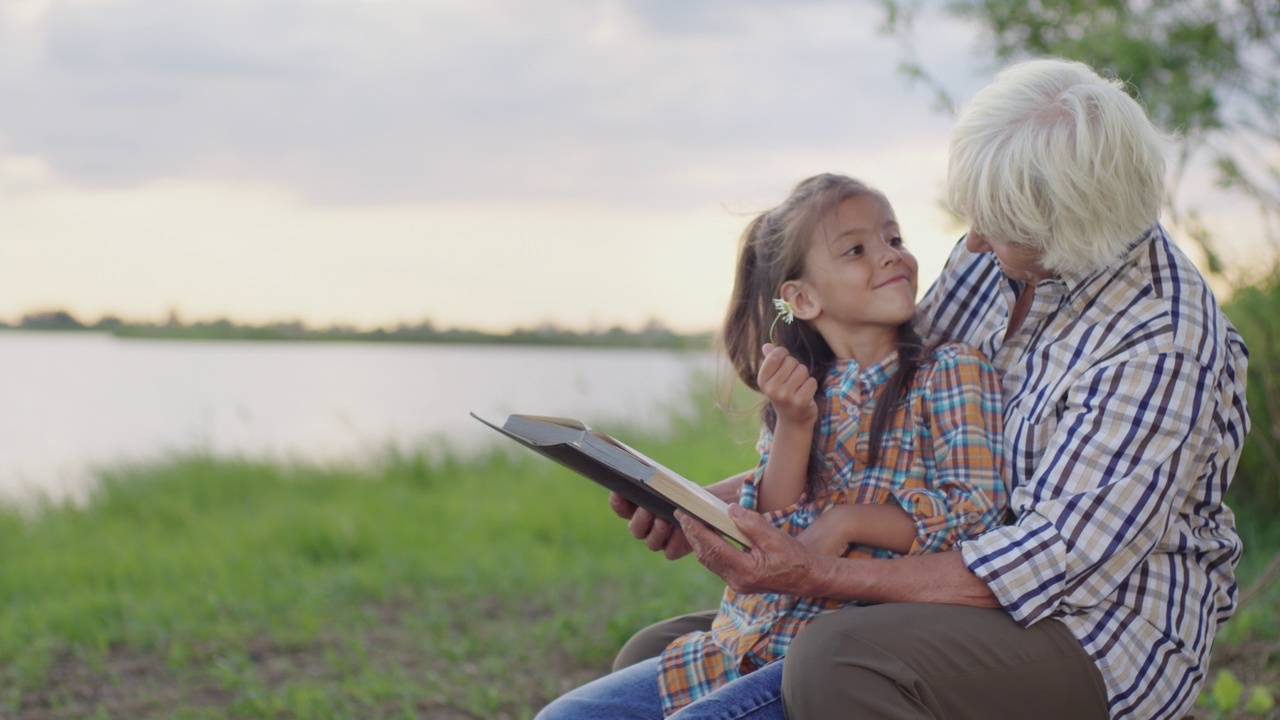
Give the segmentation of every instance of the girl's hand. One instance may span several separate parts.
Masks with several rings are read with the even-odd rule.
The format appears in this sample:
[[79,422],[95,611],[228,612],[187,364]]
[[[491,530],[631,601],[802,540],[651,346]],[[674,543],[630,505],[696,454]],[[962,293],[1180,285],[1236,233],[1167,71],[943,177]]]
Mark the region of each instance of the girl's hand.
[[761,391],[773,406],[780,420],[808,427],[816,422],[818,410],[815,397],[818,387],[817,380],[810,375],[807,368],[800,363],[783,347],[766,343],[763,347],[765,358],[759,370],[757,381]]
[[837,505],[828,509],[798,535],[797,539],[815,554],[840,557],[847,554],[852,535],[852,523],[856,513],[854,505]]
[[916,539],[917,531],[913,518],[895,502],[879,503],[852,503],[836,505],[828,509],[796,537],[812,553],[823,555],[846,556],[850,544],[885,549],[904,555],[910,552]]

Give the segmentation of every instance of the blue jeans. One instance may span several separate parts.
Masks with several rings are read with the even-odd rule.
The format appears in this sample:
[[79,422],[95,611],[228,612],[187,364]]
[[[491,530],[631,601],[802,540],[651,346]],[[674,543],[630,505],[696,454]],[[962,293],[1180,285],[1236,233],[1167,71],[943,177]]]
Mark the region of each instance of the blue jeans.
[[[558,698],[540,712],[534,720],[663,720],[658,681],[658,658],[652,658],[597,679]],[[782,663],[780,659],[731,682],[670,716],[670,720],[784,720],[781,696]]]

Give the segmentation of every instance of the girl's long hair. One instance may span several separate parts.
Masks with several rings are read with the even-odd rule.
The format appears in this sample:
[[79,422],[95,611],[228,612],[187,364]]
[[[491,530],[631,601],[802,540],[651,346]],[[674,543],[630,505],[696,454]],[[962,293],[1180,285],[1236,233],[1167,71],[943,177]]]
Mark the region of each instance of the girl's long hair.
[[[739,378],[749,388],[759,393],[758,376],[763,357],[761,350],[773,327],[773,344],[785,347],[818,381],[817,401],[820,413],[828,411],[823,396],[823,380],[835,362],[834,353],[818,331],[805,321],[773,323],[778,314],[773,304],[785,282],[802,277],[807,249],[822,220],[846,199],[870,194],[888,206],[888,200],[882,193],[851,177],[823,173],[800,182],[783,204],[754,218],[743,231],[732,294],[720,339]],[[884,435],[906,395],[926,353],[921,339],[909,321],[898,328],[898,367],[877,395],[878,399],[871,420],[868,468],[878,464]],[[810,453],[806,491],[811,499],[819,496],[819,479],[827,473],[817,432]],[[771,403],[764,401],[761,408],[761,420],[772,432],[778,419]]]

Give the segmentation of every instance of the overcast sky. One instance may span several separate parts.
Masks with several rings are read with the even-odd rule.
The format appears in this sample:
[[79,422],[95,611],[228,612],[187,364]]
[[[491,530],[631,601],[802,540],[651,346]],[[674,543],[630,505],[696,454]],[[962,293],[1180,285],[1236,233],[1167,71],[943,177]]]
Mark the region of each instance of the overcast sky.
[[[500,329],[549,321],[572,327],[637,326],[654,317],[685,331],[716,326],[729,291],[738,234],[750,215],[779,201],[800,178],[825,170],[852,173],[887,191],[920,262],[924,287],[959,234],[936,206],[945,172],[948,117],[933,111],[931,94],[900,76],[901,47],[878,34],[879,1],[813,2],[787,0],[0,0],[0,320],[61,306],[89,321],[105,313],[152,320],[176,309],[185,319],[299,320],[369,326],[431,319],[438,325]],[[933,17],[919,27],[921,59],[964,101],[990,78],[969,27]]]

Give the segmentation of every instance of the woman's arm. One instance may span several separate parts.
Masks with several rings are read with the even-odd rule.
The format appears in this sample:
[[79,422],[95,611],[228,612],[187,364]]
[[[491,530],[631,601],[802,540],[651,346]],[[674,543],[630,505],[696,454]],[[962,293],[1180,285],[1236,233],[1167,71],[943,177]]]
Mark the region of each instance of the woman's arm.
[[[1206,534],[1174,530],[1182,512],[1213,512],[1212,503],[1221,499],[1220,490],[1199,489],[1205,510],[1185,504],[1189,493],[1232,452],[1232,440],[1240,437],[1218,410],[1232,402],[1231,388],[1216,385],[1217,372],[1189,353],[1134,353],[1124,360],[1092,367],[1066,388],[1054,405],[1052,432],[1039,443],[1043,450],[1034,467],[1024,469],[1015,525],[998,527],[965,544],[964,552],[969,568],[987,582],[1014,618],[1027,625],[1055,613],[1093,607],[1109,601],[1121,585],[1130,581],[1163,542],[1166,550],[1190,556],[1199,551],[1228,552],[1210,524],[1196,529]],[[1037,429],[1025,418],[1012,430],[1029,434]]]
[[679,511],[677,517],[699,562],[726,581],[731,588],[740,593],[774,592],[802,596],[873,602],[914,602],[951,604],[981,607],[1000,607],[994,595],[984,582],[967,569],[959,550],[890,559],[849,559],[820,555],[786,533],[774,527],[758,514],[733,504],[729,514],[755,545],[750,551],[742,551],[687,514]]
[[[756,546],[744,553],[707,529],[689,526],[693,519],[679,516],[686,538],[702,563],[740,592],[779,592],[875,602],[899,601],[1001,606],[1024,626],[1048,616],[1064,604],[1076,608],[1097,606],[1127,580],[1158,541],[1177,497],[1178,470],[1194,465],[1189,458],[1199,451],[1216,418],[1203,411],[1213,387],[1193,358],[1170,354],[1148,356],[1101,368],[1067,393],[1064,413],[1046,455],[1027,482],[1029,501],[1015,525],[998,527],[969,542],[964,549],[968,562],[956,551],[884,560],[847,559],[821,556],[745,509],[731,506],[730,515]],[[1105,398],[1089,395],[1095,387],[1110,389]],[[1142,402],[1151,396],[1167,400],[1157,404]],[[1136,413],[1134,407],[1151,408],[1150,412]]]

